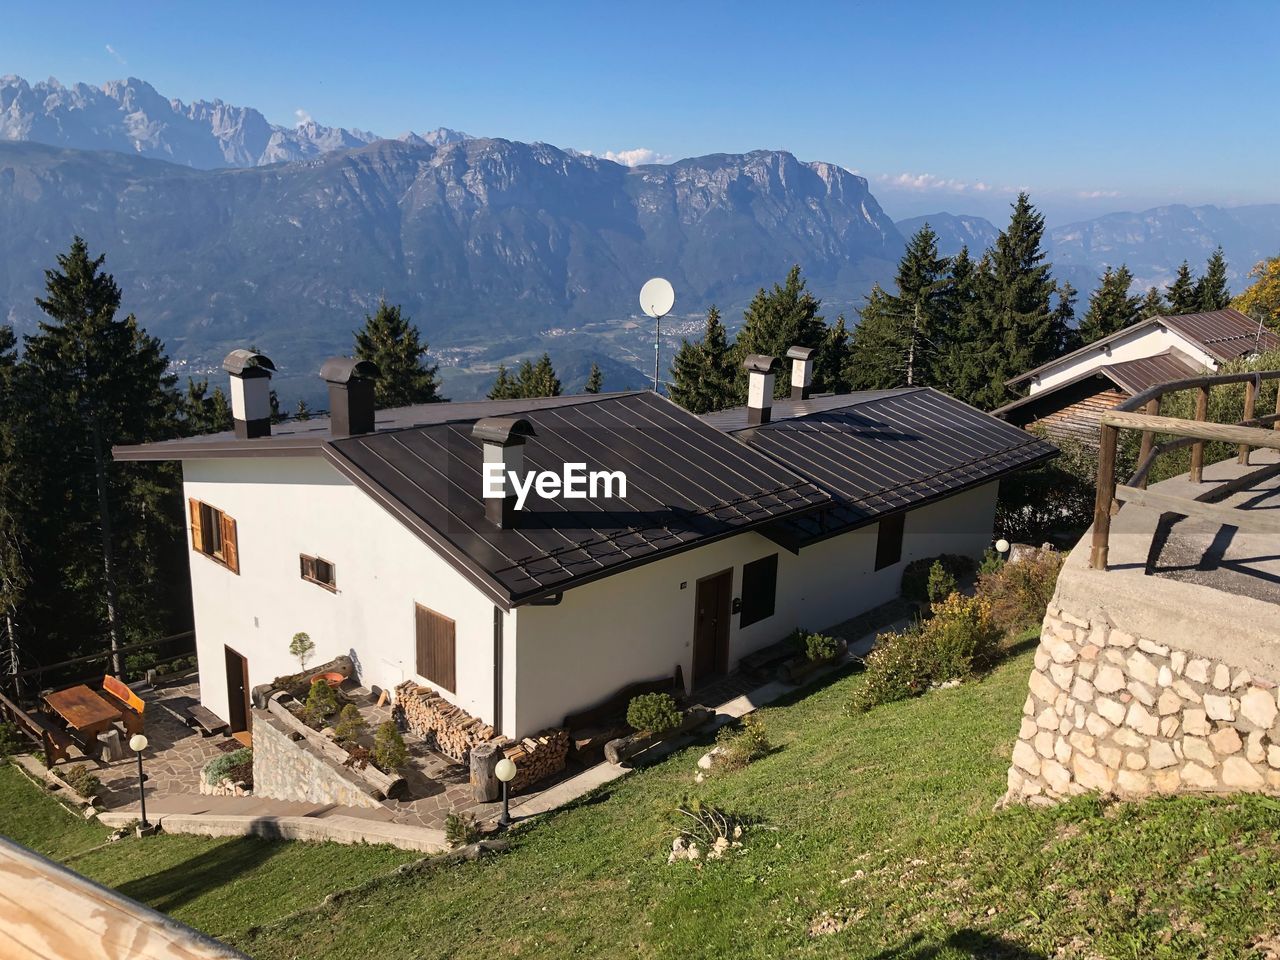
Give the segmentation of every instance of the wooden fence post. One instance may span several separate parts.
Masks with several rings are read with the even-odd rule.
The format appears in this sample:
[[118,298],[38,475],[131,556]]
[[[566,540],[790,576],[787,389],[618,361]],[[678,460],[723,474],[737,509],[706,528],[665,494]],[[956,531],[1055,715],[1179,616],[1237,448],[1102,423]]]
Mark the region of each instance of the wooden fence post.
[[1100,434],[1097,485],[1090,564],[1093,569],[1105,570],[1107,566],[1112,505],[1115,491],[1115,466],[1119,429],[1114,426],[1103,424],[1100,428]]
[[[1257,392],[1258,381],[1254,379],[1245,382],[1244,411],[1243,420],[1247,421],[1254,418]],[[1238,449],[1238,464],[1248,465],[1249,461],[1250,449],[1249,444],[1239,444]]]
[[[1138,461],[1140,465],[1145,462],[1152,449],[1154,442],[1154,431],[1142,431],[1141,442]],[[1159,415],[1161,398],[1157,397],[1148,401],[1144,407],[1144,413],[1151,415]],[[1143,475],[1140,486],[1144,490],[1147,485],[1147,476]]]
[[[1199,440],[1192,447],[1191,457],[1190,480],[1194,483],[1202,483],[1202,477],[1205,441]],[[1209,386],[1201,386],[1198,393],[1194,420],[1201,422],[1206,420],[1209,395]]]

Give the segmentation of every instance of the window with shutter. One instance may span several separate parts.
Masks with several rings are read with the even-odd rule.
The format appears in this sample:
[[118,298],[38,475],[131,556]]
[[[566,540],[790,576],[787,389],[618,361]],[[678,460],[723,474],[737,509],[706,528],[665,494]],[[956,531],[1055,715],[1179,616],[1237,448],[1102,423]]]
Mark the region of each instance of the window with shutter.
[[774,554],[744,565],[739,627],[742,628],[771,617],[775,611],[778,555]]
[[416,672],[427,680],[452,693],[456,693],[456,650],[455,621],[419,604],[415,604],[416,650]]
[[203,554],[238,575],[238,549],[236,521],[211,505],[191,498],[189,502],[189,514],[191,527],[193,551]]
[[879,570],[899,562],[901,558],[904,532],[905,512],[882,518],[878,524],[875,565],[875,570]]
[[331,562],[319,557],[310,556],[303,554],[300,558],[301,579],[314,583],[336,593],[336,571],[334,566]]

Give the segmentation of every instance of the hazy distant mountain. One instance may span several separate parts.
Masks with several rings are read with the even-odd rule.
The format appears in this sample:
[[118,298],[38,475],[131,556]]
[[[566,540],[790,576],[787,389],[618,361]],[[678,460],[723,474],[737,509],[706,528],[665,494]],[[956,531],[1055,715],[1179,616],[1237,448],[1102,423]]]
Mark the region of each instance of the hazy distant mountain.
[[[214,100],[188,104],[161,96],[150,84],[136,78],[107,82],[101,88],[80,83],[65,87],[54,79],[32,85],[18,76],[0,76],[0,140],[25,141],[90,150],[114,150],[205,169],[250,166],[305,159],[334,151],[356,148],[381,138],[376,134],[361,130],[327,127],[309,120],[291,128],[270,124],[259,111]],[[407,133],[400,138],[417,144],[438,145],[466,139],[466,134],[442,128],[423,135]]]
[[677,288],[679,311],[740,307],[760,285],[781,280],[792,263],[802,263],[812,289],[841,310],[890,272],[904,241],[860,178],[831,163],[804,163],[784,152],[718,155],[632,168],[545,145],[470,138],[440,146],[386,140],[301,163],[208,171],[117,153],[68,150],[30,143],[0,143],[0,317],[30,330],[44,270],[79,232],[107,261],[125,292],[125,306],[166,342],[172,356],[209,367],[231,347],[255,342],[281,363],[314,371],[323,356],[350,346],[351,331],[381,295],[401,304],[423,326],[433,349],[633,316],[640,284],[653,275],[667,276]]
[[897,221],[895,225],[904,237],[910,238],[927,222],[938,237],[939,252],[944,256],[955,256],[963,246],[967,246],[971,255],[977,257],[994,242],[1000,230],[988,220],[979,216],[936,213],[925,216],[915,217]]

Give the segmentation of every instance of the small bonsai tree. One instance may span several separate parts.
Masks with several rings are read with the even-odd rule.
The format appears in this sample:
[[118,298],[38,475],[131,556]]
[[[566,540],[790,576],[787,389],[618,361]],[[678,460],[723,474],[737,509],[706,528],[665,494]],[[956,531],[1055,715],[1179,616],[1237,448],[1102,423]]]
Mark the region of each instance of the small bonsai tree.
[[931,604],[940,603],[957,590],[957,579],[950,570],[945,567],[940,560],[935,560],[930,568],[927,584],[927,595]]
[[389,720],[380,724],[376,730],[373,752],[373,760],[378,768],[389,773],[404,765],[408,760],[408,751],[404,741],[394,722]]
[[67,783],[82,797],[89,799],[96,797],[102,788],[100,780],[86,765],[78,764],[66,768],[62,773],[62,778]]
[[804,645],[806,658],[813,662],[823,661],[835,656],[838,648],[838,642],[835,637],[817,633],[810,633],[805,638]]
[[337,696],[331,687],[322,679],[318,679],[312,683],[306,702],[305,713],[307,722],[313,725],[319,725],[325,722],[338,711]]
[[681,721],[681,714],[672,696],[666,693],[656,692],[636,696],[630,701],[626,717],[627,723],[637,731],[660,734],[678,727]]
[[445,838],[447,843],[454,848],[470,845],[478,841],[481,835],[481,830],[474,814],[467,812],[461,813],[451,813],[446,817],[445,826]]
[[312,655],[314,651],[314,644],[307,632],[297,632],[292,638],[289,648],[289,653],[298,659],[301,669],[306,670],[306,662]]
[[336,739],[341,743],[346,744],[353,743],[367,730],[367,722],[355,704],[347,704],[342,708],[335,726]]

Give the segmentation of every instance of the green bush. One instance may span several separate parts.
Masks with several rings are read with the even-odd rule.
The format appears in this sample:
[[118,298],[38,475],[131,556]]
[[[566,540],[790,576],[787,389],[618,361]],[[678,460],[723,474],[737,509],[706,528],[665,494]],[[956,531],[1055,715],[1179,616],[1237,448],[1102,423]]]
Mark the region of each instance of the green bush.
[[636,696],[631,700],[627,710],[626,721],[636,731],[660,734],[678,727],[682,718],[673,696],[666,693],[656,692]]
[[355,742],[367,729],[367,722],[355,704],[347,704],[342,708],[335,726],[336,741],[346,744]]
[[989,666],[997,654],[1001,632],[992,618],[990,606],[984,599],[956,594],[933,606],[933,617],[908,630],[881,634],[876,647],[866,660],[865,682],[855,690],[851,704],[854,710],[865,710],[877,705],[918,695],[933,685],[971,675],[975,670]]
[[839,641],[834,637],[816,633],[806,635],[804,643],[805,655],[809,661],[816,662],[825,660],[835,656],[839,647]]
[[305,705],[306,721],[314,726],[320,726],[338,711],[338,703],[336,693],[323,679],[317,679],[311,685]]
[[997,572],[1003,565],[1005,561],[1003,557],[993,548],[988,548],[984,553],[983,557],[978,567],[978,574],[979,578]]
[[1040,622],[1054,591],[1058,575],[1066,555],[1059,551],[1042,550],[1013,562],[1005,562],[997,569],[980,577],[976,591],[990,606],[993,622],[1007,635],[1015,635]]
[[216,785],[227,779],[239,782],[252,782],[252,768],[253,754],[251,748],[242,748],[215,758],[205,765],[202,775],[205,782],[210,785]]
[[391,773],[407,763],[409,756],[404,740],[393,721],[388,720],[380,724],[376,730],[373,751],[373,760],[376,766],[384,772]]
[[920,604],[930,601],[929,588],[931,571],[935,563],[941,565],[942,569],[954,579],[958,580],[972,575],[975,569],[975,564],[971,557],[952,554],[943,554],[935,557],[923,558],[912,561],[904,567],[901,582],[900,591],[903,598]]
[[19,730],[16,725],[4,721],[0,726],[0,761],[6,760],[10,757],[22,751],[23,742]]
[[78,764],[63,768],[59,775],[82,797],[89,799],[94,797],[102,790],[102,785],[99,779],[86,765]]
[[957,590],[957,578],[945,568],[940,560],[935,560],[930,568],[927,584],[927,593],[930,603],[938,603],[944,600]]
[[301,669],[306,670],[306,662],[314,652],[315,646],[309,635],[305,632],[298,632],[292,637],[289,648],[289,654],[298,659]]
[[455,848],[475,843],[480,839],[481,831],[474,814],[465,812],[460,814],[451,812],[446,818],[444,831],[446,841],[450,846]]
[[772,748],[763,721],[757,712],[743,716],[740,728],[723,727],[717,736],[717,744],[721,751],[715,755],[715,766],[728,770],[739,769],[767,755]]

